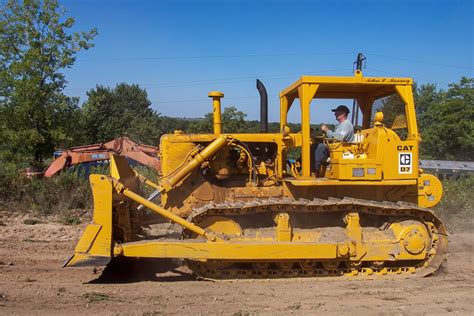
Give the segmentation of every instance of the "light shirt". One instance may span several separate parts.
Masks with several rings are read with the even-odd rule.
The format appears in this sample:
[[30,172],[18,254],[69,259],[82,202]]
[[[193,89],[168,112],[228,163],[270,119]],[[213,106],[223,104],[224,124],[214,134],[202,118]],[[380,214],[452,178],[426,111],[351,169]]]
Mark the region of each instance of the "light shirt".
[[338,125],[336,125],[335,131],[328,130],[326,134],[328,138],[333,138],[339,140],[343,142],[350,142],[348,143],[354,142],[354,129],[352,123],[348,120],[346,118],[346,120]]

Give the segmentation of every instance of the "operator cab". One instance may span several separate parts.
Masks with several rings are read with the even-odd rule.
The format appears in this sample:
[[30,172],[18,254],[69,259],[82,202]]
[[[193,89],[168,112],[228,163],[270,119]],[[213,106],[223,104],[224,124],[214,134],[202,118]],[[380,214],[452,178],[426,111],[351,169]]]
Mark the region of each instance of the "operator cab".
[[[416,179],[418,175],[418,135],[412,93],[412,78],[390,78],[364,77],[358,69],[353,77],[324,77],[304,76],[280,93],[281,123],[281,132],[287,145],[282,151],[282,165],[285,160],[291,147],[301,149],[301,161],[290,165],[287,179],[296,185],[310,185],[324,181],[342,181],[347,180],[374,181],[404,179]],[[360,127],[358,120],[352,120],[355,128],[354,142],[348,143],[311,135],[311,106],[319,106],[317,99],[341,99],[354,100],[360,110],[361,116]],[[323,142],[328,146],[330,153],[330,163],[318,170],[321,177],[317,179],[314,164],[314,146],[319,142]],[[288,112],[296,99],[299,99],[301,115],[301,133],[291,133],[288,126]]]

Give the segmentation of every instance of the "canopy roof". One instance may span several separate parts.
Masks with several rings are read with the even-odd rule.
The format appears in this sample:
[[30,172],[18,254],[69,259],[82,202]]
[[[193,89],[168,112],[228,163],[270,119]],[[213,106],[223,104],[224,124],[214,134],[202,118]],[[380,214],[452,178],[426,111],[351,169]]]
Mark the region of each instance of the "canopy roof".
[[356,71],[355,76],[351,77],[319,76],[303,76],[287,88],[280,93],[280,97],[286,97],[289,99],[299,98],[298,88],[303,85],[308,84],[314,84],[318,85],[317,91],[314,98],[329,98],[342,99],[347,98],[351,99],[362,95],[377,98],[383,97],[395,93],[395,86],[400,85],[412,85],[414,81],[410,78],[395,78],[373,77],[363,77],[361,71]]

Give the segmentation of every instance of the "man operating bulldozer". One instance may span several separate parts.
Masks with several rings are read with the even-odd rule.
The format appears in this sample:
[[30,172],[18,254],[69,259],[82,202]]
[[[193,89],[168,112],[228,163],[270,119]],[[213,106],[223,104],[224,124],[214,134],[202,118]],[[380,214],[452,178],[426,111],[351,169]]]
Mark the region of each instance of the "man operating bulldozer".
[[[321,130],[326,133],[326,138],[333,139],[337,141],[346,142],[354,142],[354,128],[351,122],[347,118],[350,112],[348,108],[343,105],[339,105],[338,107],[332,110],[335,114],[336,119],[339,123],[336,127],[334,131],[330,130],[324,123],[321,127]],[[323,143],[319,143],[315,150],[315,167],[317,177],[320,177],[319,172],[321,164],[327,160],[330,154],[327,145]]]

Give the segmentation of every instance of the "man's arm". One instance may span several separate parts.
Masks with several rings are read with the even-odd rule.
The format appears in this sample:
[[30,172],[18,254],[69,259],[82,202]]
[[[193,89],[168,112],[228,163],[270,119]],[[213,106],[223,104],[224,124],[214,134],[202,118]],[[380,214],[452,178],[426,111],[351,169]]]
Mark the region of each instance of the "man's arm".
[[322,124],[324,125],[321,125],[321,130],[326,133],[326,137],[328,138],[332,138],[333,132],[333,131],[329,129],[326,125]]
[[346,141],[349,135],[350,136],[352,132],[353,135],[353,128],[348,124],[341,124],[336,127],[336,128],[334,132],[327,127],[326,125],[322,125],[321,128],[326,134],[327,139],[328,138],[332,138],[341,141]]
[[328,129],[327,129],[326,133],[326,137],[329,138],[335,138],[334,135],[335,134],[332,130]]

